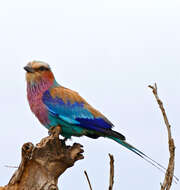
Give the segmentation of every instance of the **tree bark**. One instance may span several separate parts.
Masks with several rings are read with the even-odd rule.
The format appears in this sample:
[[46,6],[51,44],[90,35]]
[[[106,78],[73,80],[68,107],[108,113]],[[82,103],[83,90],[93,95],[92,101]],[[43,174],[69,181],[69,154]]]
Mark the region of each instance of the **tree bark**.
[[59,139],[59,133],[56,133],[42,139],[40,143],[35,146],[31,143],[25,143],[22,147],[22,159],[20,164],[17,170],[13,175],[8,184],[4,187],[0,187],[0,190],[58,190],[57,183],[58,183],[58,179],[64,172],[68,168],[73,166],[76,161],[84,158],[82,154],[83,152],[81,144],[73,144],[73,146],[66,146],[64,142]]

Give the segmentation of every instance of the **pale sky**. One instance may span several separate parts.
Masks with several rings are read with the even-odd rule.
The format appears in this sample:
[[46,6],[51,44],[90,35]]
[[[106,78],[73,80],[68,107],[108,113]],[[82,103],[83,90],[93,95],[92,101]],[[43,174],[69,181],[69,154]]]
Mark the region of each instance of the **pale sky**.
[[[93,0],[89,1],[83,0],[71,0],[67,1],[51,0],[33,0],[29,1],[21,0],[8,0],[0,2],[0,71],[1,91],[0,95],[1,117],[0,147],[1,151],[0,162],[0,185],[6,185],[15,170],[3,166],[8,165],[16,166],[20,163],[21,147],[26,142],[38,143],[42,137],[47,136],[47,131],[31,113],[26,98],[26,87],[24,65],[33,60],[40,60],[49,63],[59,83],[79,92],[86,100],[109,118],[116,125],[114,129],[124,134],[129,142],[157,161],[167,167],[168,157],[167,132],[159,109],[151,91],[147,86],[157,81],[159,89],[159,95],[163,101],[167,112],[176,146],[176,160],[175,173],[180,179],[180,100],[180,88],[179,84],[180,78],[180,0],[174,0],[122,0]],[[115,179],[114,190],[125,189],[141,189],[151,190],[159,189],[164,176],[161,172],[118,144],[110,140],[101,138],[94,140],[83,136],[83,138],[73,138],[69,143],[79,142],[85,147],[84,160],[77,162],[73,168],[67,170],[59,180],[59,189],[89,189],[83,171],[87,170],[94,190],[101,189],[108,189],[109,175],[109,162],[108,153],[113,154],[115,159]],[[172,190],[180,189],[180,183],[172,186]]]

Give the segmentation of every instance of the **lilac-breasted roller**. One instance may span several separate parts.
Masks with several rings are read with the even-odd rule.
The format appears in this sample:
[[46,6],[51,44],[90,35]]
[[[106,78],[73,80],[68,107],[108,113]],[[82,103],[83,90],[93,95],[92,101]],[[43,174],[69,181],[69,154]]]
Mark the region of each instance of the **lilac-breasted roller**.
[[34,61],[27,64],[28,65],[23,68],[27,71],[26,75],[27,85],[27,96],[28,100],[31,110],[43,125],[48,129],[52,127],[61,126],[61,135],[66,138],[70,138],[73,136],[81,137],[79,136],[86,136],[96,140],[99,137],[105,137],[113,140],[135,153],[153,165],[160,169],[165,169],[164,167],[156,162],[139,150],[133,146],[126,142],[125,136],[120,133],[113,130],[113,124],[101,113],[93,107],[75,91],[69,89],[64,87],[57,83],[49,65],[45,63],[37,61]]

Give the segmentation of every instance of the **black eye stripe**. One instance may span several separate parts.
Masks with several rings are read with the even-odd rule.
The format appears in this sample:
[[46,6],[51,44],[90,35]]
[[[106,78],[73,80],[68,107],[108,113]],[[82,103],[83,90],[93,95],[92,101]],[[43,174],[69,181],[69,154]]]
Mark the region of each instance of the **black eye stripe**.
[[38,68],[37,67],[36,71],[45,71],[49,70],[49,68],[42,66]]

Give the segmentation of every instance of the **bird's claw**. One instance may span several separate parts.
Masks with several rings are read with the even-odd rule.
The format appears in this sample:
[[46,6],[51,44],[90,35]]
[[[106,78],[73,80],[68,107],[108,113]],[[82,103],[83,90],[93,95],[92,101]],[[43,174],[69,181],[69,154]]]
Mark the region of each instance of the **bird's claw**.
[[58,137],[60,135],[61,131],[61,127],[59,126],[54,126],[50,127],[50,128],[48,132],[49,136]]
[[48,135],[51,136],[53,133],[53,129],[56,127],[53,126],[51,127],[50,127],[48,131]]

